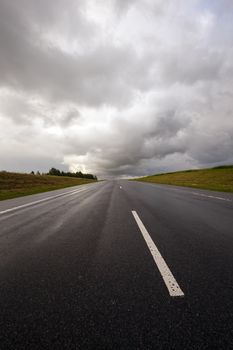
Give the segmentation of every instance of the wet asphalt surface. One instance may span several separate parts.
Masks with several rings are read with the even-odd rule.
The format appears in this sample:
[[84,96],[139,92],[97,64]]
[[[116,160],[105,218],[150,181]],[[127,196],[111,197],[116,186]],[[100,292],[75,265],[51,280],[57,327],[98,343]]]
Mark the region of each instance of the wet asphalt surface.
[[[0,202],[0,349],[110,349],[233,349],[233,195],[208,191],[124,181],[108,181]],[[132,210],[136,211],[183,291],[184,297],[171,298],[132,214]],[[53,196],[49,199],[25,207],[20,206]],[[13,211],[3,212],[15,207]]]

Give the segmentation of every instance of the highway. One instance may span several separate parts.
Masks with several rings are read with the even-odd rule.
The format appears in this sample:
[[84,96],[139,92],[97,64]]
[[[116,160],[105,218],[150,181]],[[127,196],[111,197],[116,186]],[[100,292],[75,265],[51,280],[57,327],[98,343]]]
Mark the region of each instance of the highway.
[[152,349],[233,349],[233,194],[119,180],[107,181],[54,191],[0,202],[0,349],[86,349],[100,350],[123,349],[143,350]]

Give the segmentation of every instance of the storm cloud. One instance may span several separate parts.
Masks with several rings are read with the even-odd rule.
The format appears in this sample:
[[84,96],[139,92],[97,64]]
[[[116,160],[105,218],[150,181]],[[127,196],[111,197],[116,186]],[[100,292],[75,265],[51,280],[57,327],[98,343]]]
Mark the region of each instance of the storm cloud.
[[0,0],[0,166],[1,170],[28,171],[34,170],[47,171],[52,165],[62,169],[79,170],[91,172],[103,177],[135,176],[177,169],[209,166],[233,162],[233,21],[232,2],[227,0],[214,1],[126,0],[79,0],[38,1],[34,0]]

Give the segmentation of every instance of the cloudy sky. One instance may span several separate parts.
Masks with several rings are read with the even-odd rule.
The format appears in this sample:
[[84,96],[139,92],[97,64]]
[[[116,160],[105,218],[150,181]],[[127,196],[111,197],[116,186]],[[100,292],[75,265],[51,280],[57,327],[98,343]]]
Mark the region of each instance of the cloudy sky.
[[48,170],[52,166],[60,168],[94,173],[103,177],[135,176],[165,171],[233,163],[233,0],[55,0],[0,0],[0,169],[14,171]]

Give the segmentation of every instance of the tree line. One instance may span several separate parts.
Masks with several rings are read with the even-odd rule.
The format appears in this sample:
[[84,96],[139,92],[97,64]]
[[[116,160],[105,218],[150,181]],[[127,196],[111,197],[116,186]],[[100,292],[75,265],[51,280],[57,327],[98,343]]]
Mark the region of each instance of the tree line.
[[47,174],[47,175],[64,176],[70,177],[83,178],[97,180],[97,176],[96,175],[85,173],[87,174],[80,172],[82,171],[72,172],[68,172],[60,171],[60,170],[53,167],[52,167]]

